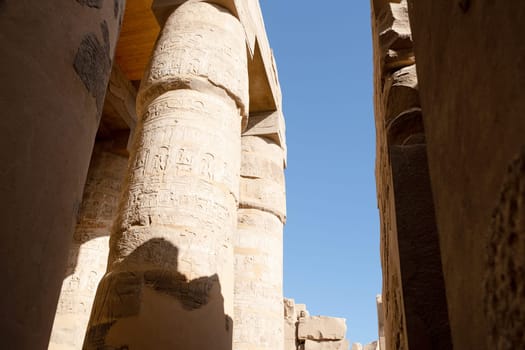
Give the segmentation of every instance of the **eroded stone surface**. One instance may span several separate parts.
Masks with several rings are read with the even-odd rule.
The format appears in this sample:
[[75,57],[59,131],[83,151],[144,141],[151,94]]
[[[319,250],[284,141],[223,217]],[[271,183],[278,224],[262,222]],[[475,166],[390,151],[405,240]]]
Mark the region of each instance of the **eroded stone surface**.
[[385,332],[384,328],[385,318],[383,306],[382,295],[378,295],[376,298],[377,311],[378,323],[378,334],[379,338],[378,345],[379,350],[381,350],[386,349]]
[[170,16],[167,21],[157,42],[149,68],[146,72],[141,84],[141,89],[137,104],[140,115],[151,101],[165,91],[182,87],[228,95],[235,100],[243,116],[247,116],[249,111],[249,99],[245,35],[241,25],[231,25],[233,19],[237,21],[225,8],[214,5],[197,4],[190,6],[185,4],[176,9],[176,16]]
[[363,350],[379,350],[379,345],[377,341],[375,341],[373,342],[368,344],[364,346]]
[[388,123],[403,112],[411,108],[420,107],[418,87],[416,68],[414,64],[395,71],[392,75],[391,75],[386,78],[383,95],[386,100],[385,115],[385,122]]
[[297,328],[298,316],[296,308],[295,301],[292,299],[284,298],[284,309],[285,313],[284,326],[284,350],[293,350],[297,349]]
[[282,148],[275,141],[256,135],[242,136],[241,182],[237,229],[235,243],[235,316],[233,338],[233,350],[268,349],[283,349],[285,338],[284,329],[282,280],[283,282],[283,230],[285,206],[284,161]]
[[424,157],[426,139],[419,97],[419,88],[413,54],[413,44],[410,29],[407,1],[389,1],[373,0],[373,24],[375,87],[375,114],[377,137],[376,177],[381,227],[381,256],[383,271],[383,302],[379,341],[383,349],[396,350],[419,348],[449,349],[451,346],[446,303],[441,267],[441,259],[427,161]]
[[395,1],[380,1],[376,0],[373,2],[378,2],[376,15],[378,35],[379,52],[378,53],[384,61],[387,70],[409,65],[414,63],[414,55],[412,49],[413,46],[408,13],[407,0]]
[[308,317],[303,317],[299,318],[298,331],[298,339],[325,340],[343,340],[346,334],[346,322],[344,318],[339,318],[320,316],[312,316]]
[[104,149],[104,143],[97,143],[94,150],[84,191],[83,200],[70,251],[67,268],[55,317],[49,348],[53,350],[65,349],[74,350],[81,348],[98,284],[105,272],[107,263],[109,236],[113,222],[117,212],[118,200],[127,168],[127,157],[122,156],[111,153]]
[[243,29],[238,20],[222,8],[204,2],[189,2],[180,6],[169,18],[156,45],[152,60],[138,94],[138,122],[130,159],[130,166],[118,217],[111,236],[108,272],[100,283],[84,347],[89,350],[104,347],[144,349],[148,348],[231,349],[234,284],[234,234],[237,224],[237,206],[239,191],[241,113],[247,108],[247,64]]
[[237,235],[235,243],[235,311],[233,343],[233,349],[283,349],[284,333],[282,290],[282,235],[283,225],[279,218],[270,213],[254,209],[239,209]]
[[273,141],[264,137],[252,136],[243,136],[241,177],[240,182],[240,207],[245,208],[254,208],[269,212],[277,216],[284,223],[286,219],[286,202],[283,169],[284,165],[284,153],[282,148]]
[[[0,129],[6,131],[1,139],[0,156],[4,164],[0,176],[2,204],[3,241],[0,247],[0,257],[4,271],[3,283],[7,287],[1,301],[0,327],[3,335],[3,347],[11,349],[44,349],[48,344],[68,257],[68,253],[85,182],[100,117],[100,105],[94,95],[103,99],[110,72],[101,66],[89,78],[94,84],[95,90],[90,91],[75,68],[76,54],[95,54],[91,59],[102,58],[101,65],[106,65],[113,54],[119,31],[118,20],[114,18],[113,1],[100,1],[100,8],[89,8],[73,0],[57,2],[0,1],[0,49],[2,60],[0,75],[4,83],[0,90],[0,104],[3,116],[0,122]],[[84,39],[97,39],[102,48],[87,47]]]
[[364,346],[360,343],[354,343],[352,346],[351,350],[379,350],[381,349],[378,342],[376,341],[373,342],[365,345]]
[[323,316],[318,316],[310,317],[305,304],[295,304],[294,299],[285,299],[285,337],[284,350],[305,350],[309,349],[320,350],[348,350],[349,344],[345,338],[346,330],[346,319]]
[[525,345],[525,311],[524,307],[525,303],[525,147],[520,155],[510,164],[502,186],[499,202],[493,214],[491,227],[487,238],[489,243],[486,254],[486,266],[484,296],[485,310],[490,327],[489,342],[490,348],[497,349],[515,349]]
[[[504,241],[523,218],[523,208],[518,216],[511,216],[511,197],[507,195],[508,204],[501,203],[501,194],[508,166],[519,154],[524,146],[525,124],[525,96],[522,87],[525,76],[524,61],[520,58],[525,57],[522,27],[525,2],[472,1],[442,2],[427,0],[409,0],[409,9],[417,63],[419,86],[425,129],[429,169],[436,212],[451,331],[455,349],[510,349],[512,343],[523,349],[523,315],[525,304],[511,302],[520,288],[510,282],[524,256],[518,239],[514,245]],[[491,306],[503,319],[490,320],[483,306],[485,302],[482,290],[487,271],[487,257],[494,243],[498,246],[498,257],[491,273],[501,276],[493,295],[500,301],[490,300]],[[514,335],[514,339],[502,340],[502,344],[493,344],[488,337],[495,331],[498,337]],[[489,238],[494,233],[504,239],[500,242],[491,242]],[[515,316],[518,323],[506,323]],[[494,209],[499,217],[494,225]]]
[[347,340],[325,341],[321,341],[309,340],[309,339],[305,341],[303,349],[306,350],[348,350],[349,348],[349,344]]

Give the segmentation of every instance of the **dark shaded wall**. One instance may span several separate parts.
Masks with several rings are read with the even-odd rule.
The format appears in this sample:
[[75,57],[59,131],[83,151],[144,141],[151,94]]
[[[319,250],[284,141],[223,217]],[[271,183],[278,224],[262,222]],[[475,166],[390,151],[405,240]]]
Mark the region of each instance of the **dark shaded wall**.
[[521,349],[525,347],[525,150],[525,91],[522,86],[525,79],[525,43],[523,39],[525,16],[525,1],[480,1],[470,0],[452,1],[410,0],[409,6],[427,145],[428,160],[438,228],[454,349]]
[[440,252],[426,154],[426,144],[419,98],[417,75],[408,15],[407,1],[378,1],[372,0],[372,33],[374,45],[375,120],[377,141],[376,148],[376,177],[379,209],[381,224],[381,255],[383,276],[384,344],[385,350],[422,349],[430,350],[437,349],[447,350],[451,348],[451,342],[444,285],[442,273]]
[[0,326],[4,347],[11,349],[46,349],[63,277],[76,216],[78,211],[110,71],[125,0],[66,0],[52,1],[2,0],[0,4],[0,75],[2,82],[0,89],[0,131],[0,158],[3,164],[0,174],[0,216],[3,238],[0,247],[0,264],[3,278],[2,283]]

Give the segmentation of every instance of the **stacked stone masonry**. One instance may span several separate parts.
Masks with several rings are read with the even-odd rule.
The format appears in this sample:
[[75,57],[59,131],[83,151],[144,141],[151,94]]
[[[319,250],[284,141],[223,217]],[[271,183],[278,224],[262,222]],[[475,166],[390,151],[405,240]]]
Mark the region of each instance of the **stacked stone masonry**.
[[310,316],[304,304],[295,304],[294,299],[284,299],[285,339],[284,350],[349,350],[349,342],[345,339],[347,328],[345,319],[341,318],[322,316]]
[[446,301],[441,266],[441,258],[426,156],[425,138],[410,24],[407,1],[390,1],[372,0],[372,23],[374,46],[376,149],[376,172],[378,203],[381,222],[381,255],[383,271],[383,299],[381,304],[384,314],[384,323],[380,323],[380,347],[390,350],[425,349],[451,349],[451,344]]

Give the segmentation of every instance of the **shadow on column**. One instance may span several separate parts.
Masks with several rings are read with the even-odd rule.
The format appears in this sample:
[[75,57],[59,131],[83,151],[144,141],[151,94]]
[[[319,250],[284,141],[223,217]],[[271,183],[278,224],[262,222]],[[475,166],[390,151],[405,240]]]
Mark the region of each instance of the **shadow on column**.
[[217,274],[190,280],[183,274],[177,271],[178,261],[178,248],[165,239],[155,238],[148,241],[137,248],[121,262],[114,263],[99,285],[83,349],[87,350],[98,349],[176,349],[192,350],[209,349],[232,350],[233,319],[224,313],[224,299],[222,295],[220,281]]
[[[128,156],[121,151],[123,146],[116,139],[97,138],[92,153],[87,178],[84,187],[82,200],[78,214],[68,258],[68,264],[65,272],[64,279],[74,274],[78,266],[87,263],[79,261],[80,251],[84,248],[89,249],[88,253],[84,254],[84,258],[89,258],[89,263],[98,266],[84,266],[90,269],[96,269],[95,288],[105,271],[107,258],[109,249],[106,241],[110,235],[112,225],[117,213],[119,200],[128,165]],[[130,131],[123,131],[124,135],[121,139],[128,140]],[[100,241],[100,243],[93,242],[96,240]]]

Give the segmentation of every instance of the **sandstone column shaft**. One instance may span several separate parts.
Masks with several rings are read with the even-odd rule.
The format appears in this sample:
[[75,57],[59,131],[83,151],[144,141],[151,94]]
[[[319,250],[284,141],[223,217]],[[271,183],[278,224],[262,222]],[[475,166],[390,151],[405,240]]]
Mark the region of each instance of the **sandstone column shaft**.
[[0,186],[2,234],[0,253],[4,289],[1,300],[0,326],[3,342],[2,347],[10,349],[43,349],[47,346],[62,282],[76,217],[80,204],[112,62],[113,54],[124,9],[124,0],[91,2],[65,0],[43,1],[17,0],[0,2],[0,51],[2,59],[0,74],[2,81],[0,88],[1,131],[0,152],[2,167],[0,174]]
[[372,0],[372,21],[374,49],[375,83],[375,115],[377,138],[376,176],[381,225],[381,253],[383,272],[383,290],[385,347],[390,350],[427,349],[451,349],[451,343],[446,300],[441,264],[441,257],[426,155],[426,141],[421,109],[411,33],[406,0],[396,1]]
[[241,185],[237,238],[235,242],[235,299],[234,350],[248,350],[255,349],[280,350],[284,349],[283,293],[282,289],[283,273],[283,226],[285,219],[285,189],[283,168],[284,162],[284,153],[282,148],[270,139],[256,136],[243,136],[242,141]]
[[81,348],[97,286],[106,269],[109,246],[109,235],[117,210],[121,187],[127,168],[127,157],[110,152],[105,149],[105,144],[96,142],[84,191],[83,200],[70,251],[66,273],[63,283],[50,341],[49,348],[53,350],[63,349],[76,350]]
[[104,347],[139,349],[231,349],[233,306],[233,240],[236,227],[240,161],[240,141],[241,119],[248,109],[247,59],[244,33],[239,21],[223,8],[203,2],[187,2],[176,9],[167,20],[157,44],[149,67],[142,82],[137,105],[139,119],[130,160],[128,180],[125,186],[118,219],[111,236],[108,270],[99,287],[84,347],[89,350]]

